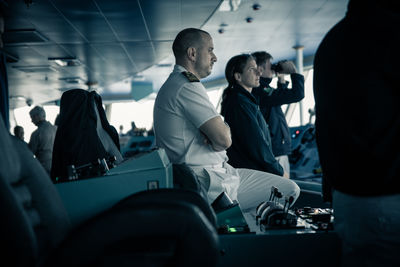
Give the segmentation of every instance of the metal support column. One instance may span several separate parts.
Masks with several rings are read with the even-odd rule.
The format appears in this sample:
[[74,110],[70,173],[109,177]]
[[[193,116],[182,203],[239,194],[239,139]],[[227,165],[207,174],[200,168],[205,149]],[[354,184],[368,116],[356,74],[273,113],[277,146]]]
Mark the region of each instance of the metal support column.
[[109,120],[110,122],[112,109],[112,104],[110,103],[111,104],[106,104],[105,107],[105,111],[108,122]]
[[[300,45],[297,45],[293,47],[296,51],[296,63],[295,61],[297,71],[298,73],[303,75],[303,52],[304,46]],[[303,102],[302,100],[298,103],[299,105],[300,121],[300,125],[303,125]]]

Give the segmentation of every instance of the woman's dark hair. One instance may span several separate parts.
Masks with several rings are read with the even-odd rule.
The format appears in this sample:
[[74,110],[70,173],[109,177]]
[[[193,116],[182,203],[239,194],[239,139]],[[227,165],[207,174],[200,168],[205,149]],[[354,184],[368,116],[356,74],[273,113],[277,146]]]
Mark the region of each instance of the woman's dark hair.
[[222,96],[221,110],[221,114],[224,115],[225,113],[225,101],[230,92],[233,87],[237,82],[234,75],[236,73],[243,73],[243,71],[249,59],[255,59],[249,54],[243,54],[232,57],[229,61],[226,66],[225,71],[225,77],[228,82],[228,86],[225,89]]

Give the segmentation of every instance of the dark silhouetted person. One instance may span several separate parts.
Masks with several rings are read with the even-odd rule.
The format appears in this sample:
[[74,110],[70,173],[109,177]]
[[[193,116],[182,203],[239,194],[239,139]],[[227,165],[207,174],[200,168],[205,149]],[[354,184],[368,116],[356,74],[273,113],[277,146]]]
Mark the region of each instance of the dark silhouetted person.
[[314,93],[316,104],[316,135],[323,175],[324,195],[328,199],[331,192],[335,217],[334,226],[342,240],[343,266],[400,266],[400,148],[398,140],[400,136],[400,93],[399,88],[400,59],[398,50],[400,46],[400,8],[398,1],[376,0],[350,0],[346,16],[327,33],[319,47],[314,60]]
[[23,142],[24,140],[24,128],[22,126],[16,125],[18,126],[15,126],[13,130],[14,134],[14,136],[15,136],[22,140]]
[[55,126],[59,126],[60,114],[57,114],[56,118],[55,119],[54,124]]
[[53,148],[57,127],[53,125],[48,121],[46,119],[46,114],[44,109],[39,106],[35,106],[29,113],[33,124],[34,124],[38,127],[31,135],[28,145],[31,150],[47,172],[50,174],[51,167],[52,161],[52,154]]
[[120,125],[119,128],[119,136],[124,136],[125,134],[123,132],[123,127],[124,129],[123,125]]
[[135,136],[143,136],[146,131],[146,129],[144,128],[140,128],[136,127],[136,125],[134,121],[132,121],[131,124],[131,130],[129,130],[126,134],[126,135]]
[[137,134],[136,132],[138,128],[137,128],[135,123],[133,120],[131,123],[131,129],[125,134],[132,136],[136,136]]

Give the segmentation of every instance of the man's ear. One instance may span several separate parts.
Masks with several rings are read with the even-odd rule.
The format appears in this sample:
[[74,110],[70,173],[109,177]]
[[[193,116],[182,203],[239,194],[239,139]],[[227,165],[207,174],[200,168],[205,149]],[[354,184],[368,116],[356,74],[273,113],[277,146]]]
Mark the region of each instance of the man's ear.
[[189,47],[187,50],[187,55],[190,61],[194,62],[196,58],[196,52],[197,54],[196,48],[192,47]]
[[236,81],[241,81],[241,74],[237,72],[235,74],[234,72],[234,77]]

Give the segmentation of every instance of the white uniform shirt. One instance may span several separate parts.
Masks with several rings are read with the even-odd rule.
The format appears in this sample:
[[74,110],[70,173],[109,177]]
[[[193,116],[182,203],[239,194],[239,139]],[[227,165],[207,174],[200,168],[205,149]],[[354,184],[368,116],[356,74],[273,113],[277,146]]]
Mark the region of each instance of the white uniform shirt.
[[209,145],[204,144],[204,136],[198,128],[209,120],[220,115],[210,101],[205,88],[200,82],[190,82],[187,77],[182,74],[186,69],[176,64],[173,71],[158,93],[154,107],[154,127],[156,142],[157,146],[164,148],[169,158],[172,163],[185,163],[193,167],[220,165],[227,160],[226,151],[217,152]]

